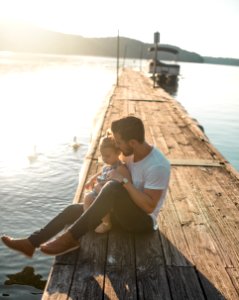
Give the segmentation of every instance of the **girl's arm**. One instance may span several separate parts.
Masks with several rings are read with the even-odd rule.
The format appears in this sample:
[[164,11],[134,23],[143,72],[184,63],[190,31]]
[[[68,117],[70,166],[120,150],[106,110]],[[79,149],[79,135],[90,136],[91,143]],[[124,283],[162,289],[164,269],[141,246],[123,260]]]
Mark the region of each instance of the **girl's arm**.
[[98,176],[101,175],[102,172],[101,171],[97,173],[90,177],[88,181],[85,183],[85,187],[86,189],[90,189],[93,188],[94,185]]

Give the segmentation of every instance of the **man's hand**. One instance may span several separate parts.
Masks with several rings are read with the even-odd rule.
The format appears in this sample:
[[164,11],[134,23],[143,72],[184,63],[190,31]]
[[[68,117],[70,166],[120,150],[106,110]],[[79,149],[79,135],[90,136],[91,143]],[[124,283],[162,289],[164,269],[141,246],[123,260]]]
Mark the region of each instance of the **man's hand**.
[[95,179],[96,178],[90,178],[85,184],[85,188],[88,189],[92,189],[94,187]]

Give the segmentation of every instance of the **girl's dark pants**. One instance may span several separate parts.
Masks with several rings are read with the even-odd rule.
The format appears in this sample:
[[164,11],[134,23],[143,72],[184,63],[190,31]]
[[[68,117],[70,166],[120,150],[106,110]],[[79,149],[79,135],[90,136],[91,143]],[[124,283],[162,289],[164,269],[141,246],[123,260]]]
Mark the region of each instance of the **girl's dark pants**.
[[113,226],[119,226],[126,231],[135,232],[142,232],[153,231],[153,222],[152,218],[136,205],[131,199],[127,191],[119,182],[111,180],[104,186],[92,205],[84,212],[82,203],[77,204],[73,204],[67,207],[43,228],[33,233],[29,238],[30,242],[36,247],[38,247],[43,243],[49,240],[66,227],[70,225],[68,229],[71,233],[74,239],[78,240],[83,235],[89,231],[95,229],[100,224],[103,217],[108,213],[110,213]]

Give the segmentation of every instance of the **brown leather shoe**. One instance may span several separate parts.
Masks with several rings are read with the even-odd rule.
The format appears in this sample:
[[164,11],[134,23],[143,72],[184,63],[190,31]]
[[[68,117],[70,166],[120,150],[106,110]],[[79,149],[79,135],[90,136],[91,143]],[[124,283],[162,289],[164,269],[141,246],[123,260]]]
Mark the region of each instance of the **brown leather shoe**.
[[48,255],[56,256],[64,254],[79,248],[80,244],[80,242],[74,239],[69,231],[67,231],[59,237],[52,241],[41,245],[40,248],[40,250],[44,253]]
[[12,249],[21,253],[31,258],[33,255],[35,251],[35,248],[27,238],[21,239],[15,239],[8,236],[2,236],[1,239],[4,244],[11,249]]

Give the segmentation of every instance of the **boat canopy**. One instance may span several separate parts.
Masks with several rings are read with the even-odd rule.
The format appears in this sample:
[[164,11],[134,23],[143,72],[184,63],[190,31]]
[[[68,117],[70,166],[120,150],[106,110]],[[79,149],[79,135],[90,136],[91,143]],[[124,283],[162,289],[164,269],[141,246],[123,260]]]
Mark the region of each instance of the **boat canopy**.
[[[162,51],[169,52],[176,55],[180,52],[179,51],[173,48],[171,48],[163,46],[157,46],[157,51]],[[149,50],[150,52],[155,51],[155,47],[150,47]]]

